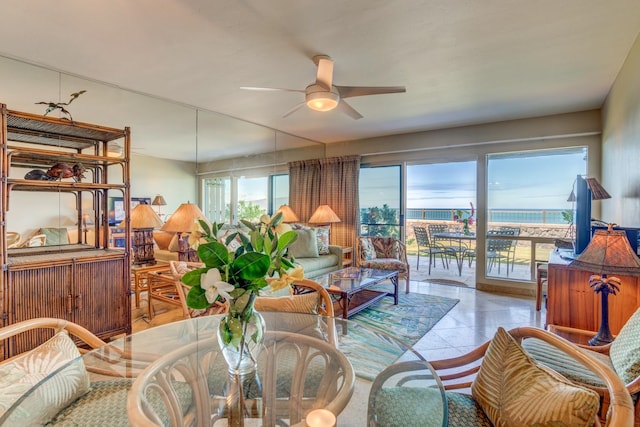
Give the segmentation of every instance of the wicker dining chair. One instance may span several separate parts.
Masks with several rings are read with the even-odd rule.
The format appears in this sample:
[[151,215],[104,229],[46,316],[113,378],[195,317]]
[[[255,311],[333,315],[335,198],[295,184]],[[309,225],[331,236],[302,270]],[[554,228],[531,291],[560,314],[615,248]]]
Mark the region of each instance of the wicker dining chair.
[[[588,425],[604,423],[610,427],[631,427],[633,423],[633,402],[623,383],[613,370],[587,354],[571,343],[547,331],[532,327],[522,327],[506,331],[500,327],[493,339],[464,355],[448,359],[430,361],[431,365],[438,375],[444,387],[448,408],[448,426],[453,427],[508,425]],[[369,426],[380,426],[391,427],[413,425],[427,426],[429,414],[424,411],[429,405],[429,399],[441,400],[437,390],[411,387],[417,369],[424,369],[423,365],[412,362],[398,362],[379,374],[371,388],[369,410]],[[611,406],[601,405],[600,398],[594,391],[576,384],[537,363],[522,347],[521,343],[533,338],[542,341],[578,364],[583,365],[585,370],[602,381],[604,392]],[[388,382],[392,375],[396,378],[404,372],[404,378],[394,383]],[[377,402],[381,397],[385,404],[380,407]],[[376,420],[385,420],[380,425]]]

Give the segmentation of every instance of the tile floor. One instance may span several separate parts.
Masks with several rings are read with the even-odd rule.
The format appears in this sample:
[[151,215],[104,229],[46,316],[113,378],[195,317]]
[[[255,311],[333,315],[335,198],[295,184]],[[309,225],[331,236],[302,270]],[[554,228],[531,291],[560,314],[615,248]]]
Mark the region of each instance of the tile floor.
[[[416,281],[411,281],[411,292],[422,293],[460,299],[459,303],[424,336],[414,347],[428,360],[448,358],[463,354],[492,338],[498,326],[502,326],[506,329],[521,326],[529,326],[544,327],[545,317],[544,307],[540,312],[536,312],[534,299],[482,292],[470,287],[442,285]],[[150,322],[146,317],[147,305],[146,294],[142,294],[141,308],[133,310],[133,332],[181,319],[182,313],[181,308],[160,303],[154,304],[156,315]]]
[[411,281],[411,292],[422,293],[460,299],[459,303],[424,336],[414,347],[428,360],[441,359],[458,356],[464,354],[493,337],[499,325],[507,329],[522,326],[544,327],[546,313],[544,307],[539,313],[535,309],[535,300],[531,298],[508,296],[478,291],[473,288],[443,285]]

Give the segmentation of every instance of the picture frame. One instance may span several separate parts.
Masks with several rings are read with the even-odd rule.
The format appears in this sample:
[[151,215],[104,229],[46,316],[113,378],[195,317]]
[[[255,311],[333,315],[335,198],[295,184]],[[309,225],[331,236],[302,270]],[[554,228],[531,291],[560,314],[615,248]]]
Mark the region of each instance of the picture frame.
[[[124,201],[122,197],[108,197],[108,210],[109,226],[116,226],[125,220],[125,216]],[[131,197],[131,204],[130,208],[132,209],[139,204],[151,204],[151,197]]]

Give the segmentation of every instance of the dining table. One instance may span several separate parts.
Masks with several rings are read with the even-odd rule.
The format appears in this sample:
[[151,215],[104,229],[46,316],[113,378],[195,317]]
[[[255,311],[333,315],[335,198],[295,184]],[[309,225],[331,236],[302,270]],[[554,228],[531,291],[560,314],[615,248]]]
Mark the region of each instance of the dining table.
[[452,249],[455,254],[456,262],[460,277],[462,270],[463,264],[465,256],[471,256],[471,254],[475,254],[474,250],[463,241],[475,242],[476,238],[476,233],[465,233],[461,231],[447,231],[435,233],[433,236],[438,243],[442,244],[441,240],[447,240],[451,243],[448,247]]
[[[104,406],[110,401],[111,409],[105,411],[83,403],[91,391],[62,410],[48,425],[122,425],[279,426],[376,426],[389,410],[388,399],[375,398],[404,385],[403,381],[413,381],[411,387],[424,390],[426,394],[409,393],[414,399],[404,399],[398,404],[428,410],[428,417],[419,421],[420,426],[446,426],[448,421],[446,397],[440,378],[417,350],[390,333],[367,326],[357,321],[310,314],[283,312],[262,312],[265,325],[265,339],[255,374],[240,378],[224,363],[216,337],[222,315],[204,316],[160,325],[116,339],[103,346],[85,353],[72,363],[82,362],[89,373],[90,390],[99,390],[106,383],[117,381],[126,384],[124,392],[112,394],[100,403]],[[39,382],[0,417],[0,425],[17,425],[11,421],[38,404],[44,389],[56,384],[65,369],[59,369]],[[394,371],[405,362],[422,365],[424,373],[403,379],[381,378],[387,370]],[[232,419],[229,406],[234,394],[241,393],[243,397],[239,418]],[[308,358],[301,368],[290,369],[291,359],[303,355]],[[187,380],[193,375],[192,380],[205,389],[204,394],[188,388]],[[135,402],[141,402],[142,419],[149,417],[156,422],[142,422],[139,414],[134,415]],[[171,395],[180,402],[181,409],[164,408],[171,400]],[[291,353],[274,353],[274,342]],[[339,374],[336,379],[334,360],[341,361]],[[176,410],[184,418],[170,418],[171,410]],[[162,371],[171,373],[162,381],[157,380]],[[83,415],[84,423],[74,419],[76,412]],[[348,334],[335,334],[339,328],[348,329]],[[193,414],[187,423],[186,413]],[[149,378],[156,378],[149,384],[145,383]],[[382,399],[388,406],[379,406]],[[340,405],[333,402],[340,397]]]

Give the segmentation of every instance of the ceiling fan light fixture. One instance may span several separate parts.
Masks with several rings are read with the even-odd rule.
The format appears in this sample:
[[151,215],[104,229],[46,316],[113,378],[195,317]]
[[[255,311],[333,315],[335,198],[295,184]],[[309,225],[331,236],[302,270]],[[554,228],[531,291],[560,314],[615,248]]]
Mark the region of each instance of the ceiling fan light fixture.
[[324,112],[329,111],[337,107],[339,100],[339,95],[333,92],[324,91],[322,92],[316,92],[307,94],[306,99],[307,106],[312,109],[317,111]]

